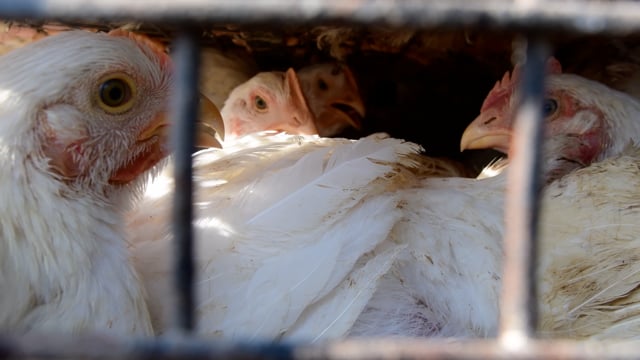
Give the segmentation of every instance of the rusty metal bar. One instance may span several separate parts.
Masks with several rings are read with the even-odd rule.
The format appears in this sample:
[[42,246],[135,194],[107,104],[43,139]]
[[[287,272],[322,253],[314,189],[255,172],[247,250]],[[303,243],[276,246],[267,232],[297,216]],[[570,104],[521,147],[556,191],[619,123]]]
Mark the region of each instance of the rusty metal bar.
[[122,359],[139,360],[158,359],[297,359],[301,360],[324,359],[475,359],[535,359],[546,360],[573,359],[577,360],[624,359],[637,359],[640,349],[638,342],[633,340],[603,341],[533,340],[519,350],[507,351],[498,343],[492,340],[462,341],[455,341],[444,339],[353,339],[322,344],[300,344],[293,346],[289,344],[255,343],[228,343],[192,337],[186,338],[163,337],[156,339],[111,338],[104,336],[88,335],[70,336],[50,334],[44,335],[31,334],[22,336],[0,336],[0,358],[97,359]]
[[173,229],[175,248],[175,287],[176,311],[175,324],[178,329],[188,332],[194,329],[195,318],[193,312],[194,296],[193,279],[194,275],[193,248],[193,229],[192,224],[193,210],[192,155],[195,150],[194,142],[198,112],[199,93],[198,89],[199,77],[199,55],[198,34],[188,31],[183,31],[174,39],[175,85],[173,94],[172,119],[174,123],[172,135],[172,143],[174,151],[174,171],[175,185],[174,200],[172,209]]
[[467,26],[490,27],[514,30],[535,29],[562,30],[585,33],[607,33],[626,34],[640,30],[640,1],[590,1],[586,0],[540,1],[530,6],[523,6],[522,1],[496,0],[460,0],[438,1],[410,0],[354,0],[350,1],[338,0],[239,0],[235,1],[221,0],[185,0],[181,1],[167,0],[106,0],[0,0],[0,14],[9,19],[54,19],[72,21],[94,21],[107,20],[189,23],[200,22],[249,23],[289,23],[308,24],[313,22],[340,21],[352,24],[364,24],[379,23],[393,25],[425,27],[456,27]]
[[523,70],[523,77],[520,85],[521,93],[520,104],[516,119],[512,141],[513,152],[510,157],[505,205],[505,240],[504,245],[505,257],[503,277],[503,287],[501,299],[500,339],[507,348],[524,346],[528,339],[535,333],[537,317],[536,264],[539,203],[539,197],[541,189],[541,155],[543,135],[542,107],[545,64],[549,52],[545,43],[538,39],[528,39],[526,45],[526,63]]

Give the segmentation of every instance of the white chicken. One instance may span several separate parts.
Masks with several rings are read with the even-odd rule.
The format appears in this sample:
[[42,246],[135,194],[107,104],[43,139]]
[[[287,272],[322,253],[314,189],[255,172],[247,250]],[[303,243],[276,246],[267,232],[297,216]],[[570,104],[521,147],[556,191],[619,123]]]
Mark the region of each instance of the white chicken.
[[315,119],[309,108],[302,92],[298,78],[292,68],[284,72],[263,72],[259,73],[246,82],[234,88],[225,103],[221,111],[225,133],[224,138],[225,145],[243,135],[269,130],[285,132],[292,134],[309,135],[318,133],[315,123]]
[[[499,315],[498,302],[501,289],[504,185],[507,170],[483,180],[455,178],[425,178],[417,187],[403,191],[403,219],[394,226],[391,234],[396,243],[406,246],[388,273],[384,276],[371,300],[350,331],[349,336],[378,336],[485,337],[496,335]],[[562,178],[548,185],[543,192],[538,270],[540,321],[539,336],[551,338],[563,337],[575,339],[598,338],[640,338],[638,302],[640,279],[637,262],[637,224],[640,217],[637,205],[640,200],[640,148],[627,148],[621,154],[567,174]],[[581,140],[573,137],[550,139],[549,153],[555,154],[559,148],[581,147]],[[564,167],[562,158],[548,157],[546,168]]]
[[[504,233],[504,195],[507,177],[507,161],[500,161],[490,167],[497,175],[481,179],[450,177],[439,178],[421,176],[415,185],[399,191],[403,206],[403,219],[393,227],[390,240],[406,246],[390,270],[383,278],[375,294],[350,331],[349,336],[402,336],[425,337],[455,337],[462,338],[496,336],[498,323],[498,302],[501,288],[502,268],[502,241]],[[579,140],[557,134],[548,141],[547,154],[554,154],[564,150],[571,151],[580,146]],[[564,161],[555,156],[545,156],[545,170],[565,166]]]
[[[560,64],[554,59],[550,59],[547,68],[549,73],[547,77],[544,103],[545,129],[547,136],[562,134],[579,138],[583,144],[572,153],[562,152],[566,157],[579,166],[585,166],[593,162],[618,154],[631,142],[635,144],[640,144],[640,101],[630,95],[611,89],[600,83],[572,74],[561,73]],[[461,150],[492,148],[508,155],[509,151],[518,95],[517,83],[519,78],[519,69],[515,68],[513,77],[507,72],[501,81],[497,82],[484,101],[480,115],[465,129],[460,142]],[[556,175],[563,175],[562,170]]]
[[[196,313],[200,333],[235,340],[294,338],[337,338],[346,333],[376,288],[377,281],[389,268],[403,246],[390,243],[381,245],[401,215],[400,199],[390,190],[413,178],[402,168],[414,164],[406,156],[420,150],[417,145],[376,135],[356,141],[278,134],[259,135],[241,137],[235,146],[198,152],[194,158],[196,195],[194,224],[196,233],[197,295]],[[160,177],[148,190],[143,202],[130,215],[129,229],[135,263],[149,292],[150,308],[154,325],[160,333],[166,328],[169,307],[170,243],[168,224],[172,184],[169,177]],[[375,249],[376,256],[364,256]],[[212,211],[222,206],[226,211]]]
[[168,122],[165,111],[171,80],[171,60],[160,47],[147,38],[122,31],[114,31],[107,35],[80,31],[70,31],[34,42],[0,57],[0,181],[4,198],[0,206],[0,331],[19,333],[42,331],[73,333],[92,331],[100,333],[149,335],[153,333],[143,290],[136,272],[130,263],[124,237],[124,213],[134,195],[140,195],[147,171],[168,154],[165,144]]
[[[365,109],[354,75],[346,65],[335,63],[320,63],[303,67],[293,74],[287,73],[287,81],[291,81],[294,75],[311,112],[315,118],[314,122],[318,133],[322,136],[334,136],[349,126],[359,130],[362,126],[362,120],[365,115]],[[201,51],[202,61],[201,92],[222,109],[235,88],[244,84],[244,88],[248,91],[254,91],[253,86],[260,88],[262,92],[271,93],[277,93],[281,92],[282,85],[279,77],[282,72],[276,71],[270,72],[274,75],[266,75],[266,72],[261,73],[259,82],[255,80],[246,84],[251,79],[259,73],[258,66],[245,50],[233,49],[222,51],[216,48],[205,48]],[[252,132],[267,130],[277,130],[273,127],[256,126]],[[293,132],[297,134],[309,134],[309,132]],[[262,97],[267,101],[267,95]]]

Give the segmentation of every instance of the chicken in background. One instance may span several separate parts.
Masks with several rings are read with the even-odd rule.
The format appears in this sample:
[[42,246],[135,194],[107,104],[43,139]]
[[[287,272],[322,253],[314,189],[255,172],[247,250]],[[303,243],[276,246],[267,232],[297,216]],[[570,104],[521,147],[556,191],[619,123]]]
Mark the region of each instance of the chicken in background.
[[[548,61],[543,113],[545,124],[545,136],[549,137],[558,134],[579,139],[582,145],[568,153],[564,150],[566,171],[561,168],[555,169],[557,177],[578,167],[583,167],[592,163],[620,153],[629,143],[640,144],[640,100],[599,83],[574,74],[562,73],[560,63],[553,58]],[[519,70],[517,67],[511,77],[507,72],[501,81],[497,82],[486,98],[482,106],[480,115],[466,128],[461,138],[460,145],[461,150],[491,148],[509,154],[512,131],[517,109]]]
[[[308,106],[315,118],[315,126],[320,136],[335,136],[348,127],[360,130],[365,113],[364,105],[359,92],[355,78],[349,68],[345,64],[331,63],[321,63],[303,67],[296,72],[297,77]],[[222,109],[235,88],[248,81],[259,72],[257,64],[246,51],[238,49],[222,50],[214,48],[203,48],[202,53],[202,64],[201,91],[213,102]],[[264,79],[259,86],[266,88],[270,80],[266,80],[266,75],[261,75]],[[278,130],[259,125],[255,127],[264,130]],[[273,86],[279,87],[277,80]]]
[[246,82],[234,88],[225,103],[221,111],[225,133],[224,139],[225,145],[229,142],[248,134],[271,130],[292,134],[311,135],[318,133],[315,123],[315,119],[309,108],[302,92],[298,78],[293,69],[289,69],[285,72],[263,72],[259,73]]
[[130,262],[124,239],[124,212],[130,208],[133,197],[140,195],[151,169],[169,153],[166,143],[169,123],[165,112],[171,86],[171,60],[159,45],[145,37],[121,31],[99,34],[82,31],[69,31],[33,42],[0,57],[0,128],[0,185],[4,197],[0,206],[0,328],[3,332],[20,333],[44,331],[68,333],[91,331],[99,333],[149,335],[153,334],[143,288],[136,272]]
[[346,65],[337,63],[323,63],[304,67],[298,70],[301,86],[310,108],[316,119],[316,126],[321,137],[330,137],[338,135],[344,130],[350,127],[356,130],[362,130],[362,122],[365,115],[365,107],[360,95],[354,75]]

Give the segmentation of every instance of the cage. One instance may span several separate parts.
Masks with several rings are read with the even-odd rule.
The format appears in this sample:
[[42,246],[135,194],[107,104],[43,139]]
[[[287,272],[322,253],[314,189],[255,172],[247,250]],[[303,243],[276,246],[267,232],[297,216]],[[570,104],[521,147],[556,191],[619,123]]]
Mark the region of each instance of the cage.
[[[183,120],[176,130],[176,185],[175,215],[177,297],[179,306],[176,335],[154,339],[106,338],[89,334],[70,336],[51,334],[0,336],[0,357],[14,358],[354,358],[636,358],[638,346],[634,341],[618,340],[603,341],[538,339],[535,333],[537,315],[535,286],[537,221],[539,206],[539,163],[542,131],[541,112],[536,105],[542,101],[545,57],[553,52],[566,70],[619,87],[625,79],[615,74],[617,64],[640,65],[633,52],[639,45],[640,3],[629,1],[437,1],[302,1],[290,0],[268,1],[121,1],[31,0],[22,2],[0,1],[0,16],[6,21],[45,31],[55,26],[103,30],[126,26],[172,46],[176,64],[177,82],[174,116]],[[348,129],[337,135],[355,139],[379,131],[422,144],[430,155],[448,157],[472,176],[497,155],[496,151],[459,152],[459,138],[466,125],[477,115],[486,94],[514,61],[525,58],[522,107],[515,137],[519,155],[511,160],[512,172],[518,175],[510,178],[507,205],[513,224],[507,225],[500,329],[497,338],[479,340],[424,339],[344,339],[321,344],[295,343],[231,343],[207,340],[192,334],[194,319],[192,278],[193,274],[191,155],[193,147],[194,95],[198,86],[198,50],[211,47],[229,51],[243,51],[254,59],[261,70],[283,70],[323,61],[340,61],[352,68],[368,111],[361,130]]]

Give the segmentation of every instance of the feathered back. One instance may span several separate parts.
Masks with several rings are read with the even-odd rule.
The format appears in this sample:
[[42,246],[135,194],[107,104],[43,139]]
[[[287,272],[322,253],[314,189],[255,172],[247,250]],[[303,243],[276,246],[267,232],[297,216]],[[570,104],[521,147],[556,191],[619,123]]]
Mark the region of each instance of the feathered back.
[[542,286],[539,291],[541,313],[540,332],[543,337],[592,338],[640,338],[640,293],[637,288],[640,283],[640,239],[639,235],[640,213],[640,149],[627,147],[622,155],[602,161],[568,175],[548,187],[542,202],[540,245],[539,275]]
[[[402,246],[390,243],[363,257],[383,242],[401,214],[397,195],[387,192],[398,181],[405,181],[396,168],[415,165],[407,156],[420,150],[419,146],[377,134],[357,141],[280,134],[273,136],[256,135],[244,138],[232,148],[207,150],[194,155],[196,191],[197,287],[197,312],[200,332],[228,339],[335,338],[344,335],[361,311],[375,289],[378,280],[388,269]],[[161,332],[166,326],[167,299],[170,290],[166,277],[171,271],[162,259],[171,255],[166,232],[147,235],[160,223],[165,223],[170,204],[168,193],[154,199],[152,186],[148,197],[132,215],[131,230],[137,266],[150,293],[150,304],[155,323]],[[144,224],[152,212],[153,224]]]
[[390,236],[391,241],[405,245],[406,249],[401,253],[389,272],[384,276],[374,296],[350,331],[351,336],[478,337],[494,336],[497,332],[498,318],[498,297],[500,292],[502,271],[503,204],[506,175],[505,171],[498,175],[481,180],[455,177],[425,178],[419,184],[401,191],[403,217],[394,227]]

